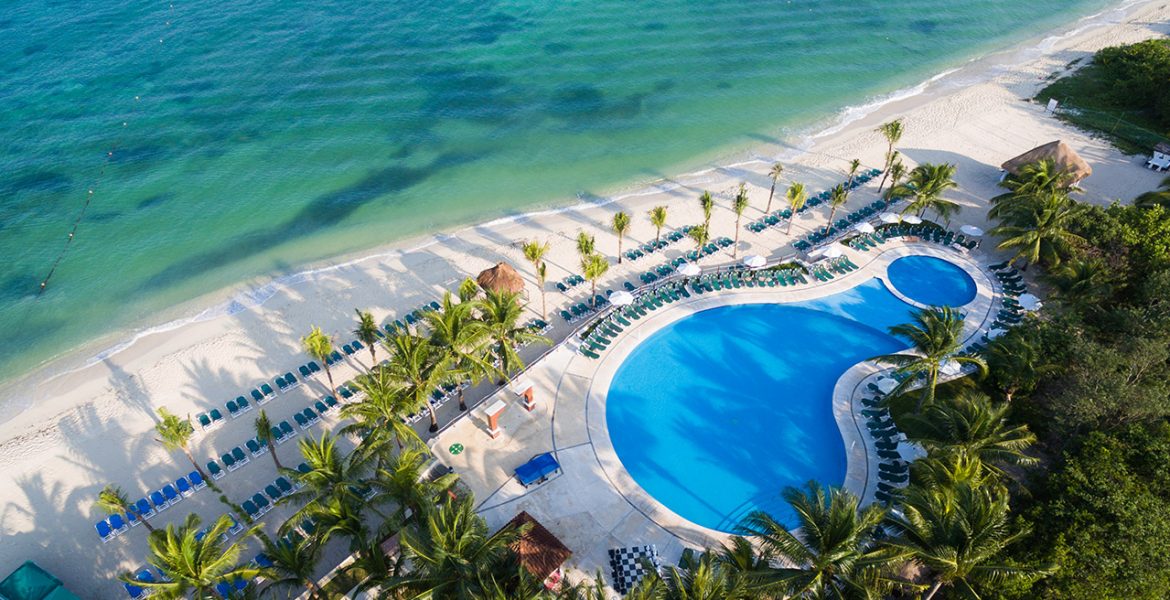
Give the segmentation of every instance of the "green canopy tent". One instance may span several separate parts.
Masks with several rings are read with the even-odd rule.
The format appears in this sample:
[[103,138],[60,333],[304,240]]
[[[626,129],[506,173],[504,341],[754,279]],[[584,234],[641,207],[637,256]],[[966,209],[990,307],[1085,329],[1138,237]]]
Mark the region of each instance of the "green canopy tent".
[[23,565],[14,571],[0,583],[0,600],[81,600],[65,588],[61,581],[31,561],[26,561]]

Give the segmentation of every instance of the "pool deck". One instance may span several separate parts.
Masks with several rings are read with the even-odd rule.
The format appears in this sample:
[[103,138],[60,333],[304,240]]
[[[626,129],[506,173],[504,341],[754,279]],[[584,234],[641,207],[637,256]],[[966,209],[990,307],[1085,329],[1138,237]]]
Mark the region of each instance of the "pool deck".
[[[431,442],[437,457],[458,471],[480,501],[479,510],[493,528],[503,525],[521,510],[528,511],[575,552],[569,564],[587,573],[608,569],[608,548],[655,543],[664,561],[674,562],[686,547],[708,546],[726,541],[727,534],[690,523],[654,499],[634,481],[615,454],[605,422],[606,393],[619,366],[640,342],[665,326],[696,312],[730,304],[799,302],[828,296],[854,287],[877,276],[893,294],[912,305],[922,306],[901,295],[885,278],[887,264],[906,255],[938,256],[963,266],[976,282],[976,297],[962,308],[967,315],[963,339],[978,337],[993,319],[999,290],[977,254],[969,255],[929,243],[895,240],[868,252],[846,249],[847,255],[860,269],[825,282],[814,281],[808,286],[725,290],[684,298],[633,322],[598,360],[577,353],[572,339],[562,344],[524,374],[536,392],[536,409],[526,412],[517,396],[505,388],[497,394],[507,407],[499,420],[503,433],[495,440],[487,435],[487,417],[477,410]],[[847,471],[843,486],[869,503],[876,488],[877,457],[860,412],[861,390],[883,369],[864,361],[847,370],[837,381],[832,398],[833,408],[847,451]],[[512,470],[536,454],[554,451],[563,471],[544,483],[525,489],[512,477]],[[458,442],[466,449],[454,456],[447,449]]]

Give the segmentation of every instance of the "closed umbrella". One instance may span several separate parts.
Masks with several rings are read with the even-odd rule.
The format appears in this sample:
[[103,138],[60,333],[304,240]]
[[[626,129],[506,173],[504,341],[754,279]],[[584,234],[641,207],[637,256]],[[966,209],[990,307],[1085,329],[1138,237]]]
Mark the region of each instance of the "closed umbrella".
[[891,378],[883,378],[878,380],[876,384],[879,390],[883,393],[888,393],[895,389],[898,385],[898,382]]
[[963,234],[975,237],[978,237],[984,235],[984,230],[976,226],[967,224],[960,227],[960,230]]
[[623,290],[620,290],[610,295],[609,298],[610,302],[615,306],[626,306],[632,304],[634,300],[633,295],[628,292]]
[[907,215],[902,217],[902,222],[910,224],[918,224],[922,223],[922,219],[915,215]]
[[860,233],[874,233],[875,229],[873,225],[867,222],[863,222],[858,224],[853,228]]
[[1030,311],[1038,310],[1043,305],[1037,296],[1029,293],[1025,293],[1018,298],[1018,302],[1025,310]]
[[678,273],[686,277],[691,277],[699,275],[701,271],[700,267],[693,263],[685,263],[677,269]]
[[823,252],[823,256],[827,258],[835,258],[842,257],[843,253],[842,249],[838,246],[834,245],[834,246],[827,249]]
[[749,255],[743,259],[743,265],[753,269],[758,269],[764,267],[767,262],[765,258],[759,255]]
[[901,216],[895,213],[887,212],[883,212],[879,217],[882,222],[888,224],[898,223],[902,220]]

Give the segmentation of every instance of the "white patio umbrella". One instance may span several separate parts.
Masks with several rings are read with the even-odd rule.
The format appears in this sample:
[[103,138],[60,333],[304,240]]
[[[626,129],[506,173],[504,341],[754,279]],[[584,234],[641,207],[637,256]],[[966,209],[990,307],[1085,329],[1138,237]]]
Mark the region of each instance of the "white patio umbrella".
[[922,223],[922,219],[915,215],[907,215],[902,217],[902,222],[910,224],[918,224]]
[[897,381],[891,378],[880,378],[876,384],[879,390],[883,393],[888,393],[895,389],[898,385]]
[[895,213],[887,212],[883,212],[879,217],[882,222],[888,224],[897,223],[901,221],[902,217]]
[[632,304],[634,300],[633,295],[624,290],[620,290],[613,293],[609,298],[610,302],[615,306],[626,306]]
[[744,266],[754,269],[758,269],[764,267],[767,262],[765,258],[759,255],[749,255],[744,258],[742,262]]
[[686,263],[677,268],[678,273],[687,277],[691,277],[699,275],[701,271],[700,267],[693,263]]
[[1037,296],[1029,293],[1025,293],[1018,298],[1018,302],[1025,310],[1030,311],[1038,310],[1043,305]]
[[823,251],[823,256],[827,258],[836,258],[840,257],[844,254],[842,249],[839,246],[835,245]]
[[947,376],[959,375],[962,369],[962,365],[957,361],[948,359],[940,365],[940,373]]
[[873,225],[867,222],[862,222],[853,227],[855,230],[861,233],[874,233],[875,229]]
[[975,237],[978,237],[984,235],[984,230],[976,226],[967,224],[960,227],[960,230],[963,234]]

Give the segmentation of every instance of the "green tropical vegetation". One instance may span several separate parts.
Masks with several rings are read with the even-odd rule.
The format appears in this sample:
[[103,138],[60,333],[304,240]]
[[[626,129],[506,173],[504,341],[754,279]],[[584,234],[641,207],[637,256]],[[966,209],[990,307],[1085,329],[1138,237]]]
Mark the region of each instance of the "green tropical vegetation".
[[734,259],[737,256],[740,227],[740,222],[743,214],[750,205],[749,199],[746,189],[745,184],[741,183],[732,201],[732,209],[736,216],[734,240],[732,248],[732,255]]
[[921,218],[928,211],[933,211],[946,222],[962,208],[955,202],[944,197],[945,192],[958,186],[953,177],[957,167],[952,164],[937,164],[925,163],[919,165],[910,171],[905,182],[891,187],[890,196],[894,198],[910,198],[910,203],[902,210],[903,214],[914,212]]
[[629,214],[623,211],[619,211],[613,215],[611,226],[618,239],[618,248],[617,252],[618,260],[618,264],[622,264],[622,255],[624,236],[628,231],[631,224],[631,219]]
[[192,454],[190,448],[190,442],[195,430],[189,418],[181,418],[171,413],[164,407],[158,409],[159,418],[154,428],[158,436],[156,440],[162,444],[168,451],[181,450],[201,476],[206,479],[206,475]]
[[[898,155],[894,148],[898,143],[904,133],[904,127],[902,119],[896,119],[896,120],[885,123],[878,127],[877,132],[879,132],[887,142],[887,147],[883,169],[883,176],[879,184],[878,192],[880,195],[884,188],[888,178],[893,177],[892,169],[897,159]],[[890,185],[894,186],[898,184],[895,182]]]
[[786,235],[790,235],[792,226],[798,212],[804,206],[807,199],[807,192],[803,183],[793,183],[787,190],[785,195],[789,208],[793,212],[786,228]]
[[312,359],[321,363],[326,374],[331,395],[337,396],[336,388],[330,366],[330,357],[334,350],[332,339],[318,327],[313,326],[309,334],[302,338],[301,342],[304,350]]
[[380,329],[372,314],[368,311],[363,311],[355,309],[358,319],[356,327],[352,332],[356,339],[360,341],[368,348],[371,358],[371,365],[377,364],[376,351],[377,344],[380,338]]
[[[525,243],[523,247],[523,252],[526,259],[533,265],[541,295],[541,313],[542,319],[547,319],[546,287],[547,275],[547,270],[544,258],[550,249],[550,244],[546,242],[542,243],[534,240]],[[460,297],[461,301],[466,302],[468,299]]]
[[652,225],[655,227],[656,232],[655,243],[658,244],[661,240],[661,230],[666,225],[668,215],[666,206],[656,206],[649,211],[648,215]]
[[1170,69],[1170,39],[1156,38],[1129,45],[1110,47],[1098,51],[1087,64],[1052,82],[1038,93],[1036,100],[1045,104],[1051,99],[1056,99],[1065,107],[1056,114],[1061,118],[1077,126],[1106,136],[1124,151],[1140,154],[1148,153],[1156,143],[1170,138]]

